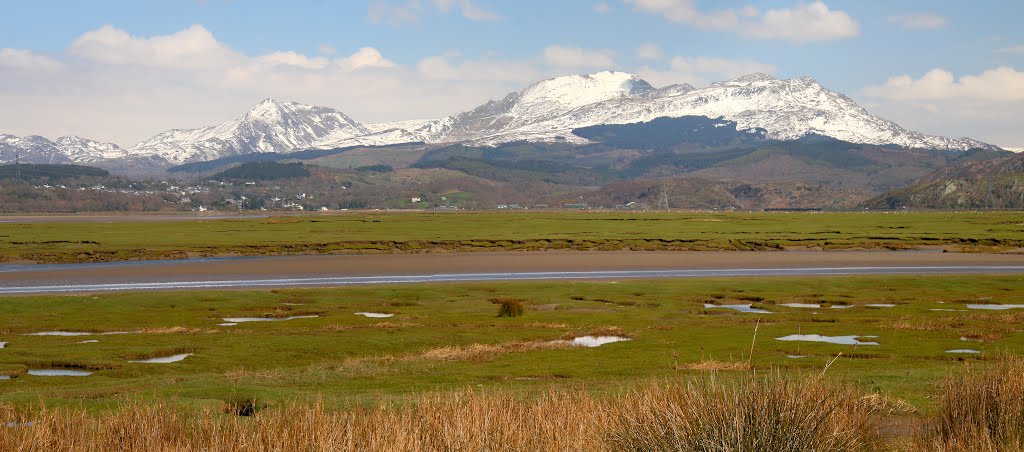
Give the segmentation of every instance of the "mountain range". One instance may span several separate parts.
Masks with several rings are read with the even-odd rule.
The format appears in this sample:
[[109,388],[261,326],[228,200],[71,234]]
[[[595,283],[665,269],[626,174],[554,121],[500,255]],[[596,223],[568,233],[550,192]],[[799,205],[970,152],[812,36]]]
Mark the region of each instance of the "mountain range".
[[944,150],[999,149],[992,145],[968,138],[949,138],[912,132],[866,111],[847,96],[827,89],[810,77],[777,79],[764,74],[753,74],[697,89],[687,84],[656,88],[636,75],[619,72],[602,72],[593,74],[567,76],[541,81],[502,98],[442,119],[362,124],[335,109],[266,99],[246,113],[222,124],[203,128],[169,130],[128,148],[77,137],[63,137],[53,141],[37,136],[18,137],[0,134],[0,163],[12,162],[17,154],[24,163],[85,163],[102,167],[122,167],[138,162],[161,167],[255,153],[286,153],[304,150],[419,142],[487,146],[520,141],[583,144],[589,141],[572,130],[598,125],[642,123],[659,118],[698,116],[730,120],[740,129],[763,134],[767,140],[793,140],[808,136],[825,136],[852,143]]

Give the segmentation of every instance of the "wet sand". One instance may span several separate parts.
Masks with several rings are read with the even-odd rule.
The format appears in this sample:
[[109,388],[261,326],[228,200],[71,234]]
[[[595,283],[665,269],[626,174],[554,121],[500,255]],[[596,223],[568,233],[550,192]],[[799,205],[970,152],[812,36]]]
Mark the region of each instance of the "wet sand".
[[917,251],[813,251],[745,252],[714,251],[704,252],[634,252],[624,251],[602,252],[547,251],[481,253],[286,256],[138,265],[127,263],[110,266],[86,264],[23,270],[0,273],[0,287],[85,284],[274,279],[482,273],[691,270],[875,267],[969,267],[1024,266],[1024,254],[982,254]]

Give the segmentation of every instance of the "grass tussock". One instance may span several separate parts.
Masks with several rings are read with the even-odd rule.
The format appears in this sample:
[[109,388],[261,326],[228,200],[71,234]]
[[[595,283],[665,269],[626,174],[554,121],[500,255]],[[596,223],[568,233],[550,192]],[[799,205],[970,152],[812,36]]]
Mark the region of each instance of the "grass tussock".
[[796,380],[770,374],[764,377],[725,382],[715,378],[647,387],[627,398],[616,407],[609,438],[615,450],[654,451],[739,451],[872,450],[877,441],[870,405],[864,402],[856,391],[812,378]]
[[[0,429],[0,442],[7,450],[96,451],[204,450],[219,451],[248,450],[328,450],[351,451],[434,450],[579,451],[648,450],[768,450],[782,451],[870,449],[876,440],[868,420],[869,408],[856,394],[815,379],[787,379],[776,375],[723,382],[715,379],[651,382],[613,396],[593,396],[584,391],[554,390],[525,398],[509,392],[468,391],[422,395],[404,403],[344,411],[327,409],[322,403],[304,404],[291,403],[258,409],[256,402],[225,405],[225,412],[186,410],[160,400],[154,403],[130,402],[112,411],[91,415],[80,409],[51,409],[43,407],[24,412],[0,404],[0,415],[9,427]],[[235,408],[242,408],[248,416],[241,418]]]
[[518,317],[523,315],[525,311],[524,300],[516,298],[504,297],[492,298],[488,300],[493,304],[497,304],[499,308],[497,317]]
[[1008,357],[992,367],[982,369],[970,367],[961,373],[946,379],[940,396],[938,413],[918,439],[917,444],[919,450],[948,451],[1024,451],[1024,359],[1017,357]]

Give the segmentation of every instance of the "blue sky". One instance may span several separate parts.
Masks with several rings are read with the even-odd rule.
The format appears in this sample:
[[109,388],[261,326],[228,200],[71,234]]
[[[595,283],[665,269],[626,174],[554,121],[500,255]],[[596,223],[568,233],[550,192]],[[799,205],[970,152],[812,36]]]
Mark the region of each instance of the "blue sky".
[[1014,118],[1024,113],[1024,1],[881,1],[519,0],[408,0],[332,1],[156,0],[152,1],[3,1],[5,21],[0,37],[0,133],[58,135],[78,134],[128,145],[168,128],[201,126],[226,120],[268,96],[336,107],[363,122],[438,117],[469,108],[545,77],[610,69],[637,73],[657,85],[686,82],[699,85],[760,70],[778,77],[813,76],[828,88],[850,95],[868,109],[912,129],[952,136],[969,136],[1006,146],[1024,146],[1024,135]]

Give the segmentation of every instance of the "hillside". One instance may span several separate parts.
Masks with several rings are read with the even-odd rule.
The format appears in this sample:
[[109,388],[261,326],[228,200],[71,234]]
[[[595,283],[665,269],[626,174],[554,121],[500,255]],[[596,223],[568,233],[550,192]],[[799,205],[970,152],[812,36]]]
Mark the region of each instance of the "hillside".
[[1024,153],[1007,157],[989,160],[966,162],[939,169],[927,175],[908,187],[897,189],[870,199],[863,203],[863,207],[884,209],[901,208],[951,209],[973,208],[986,209],[1024,209]]
[[106,177],[110,175],[108,171],[103,169],[92,167],[76,165],[58,164],[22,164],[18,165],[0,165],[0,179],[17,178],[23,180],[36,182],[57,181],[67,179],[85,177]]

